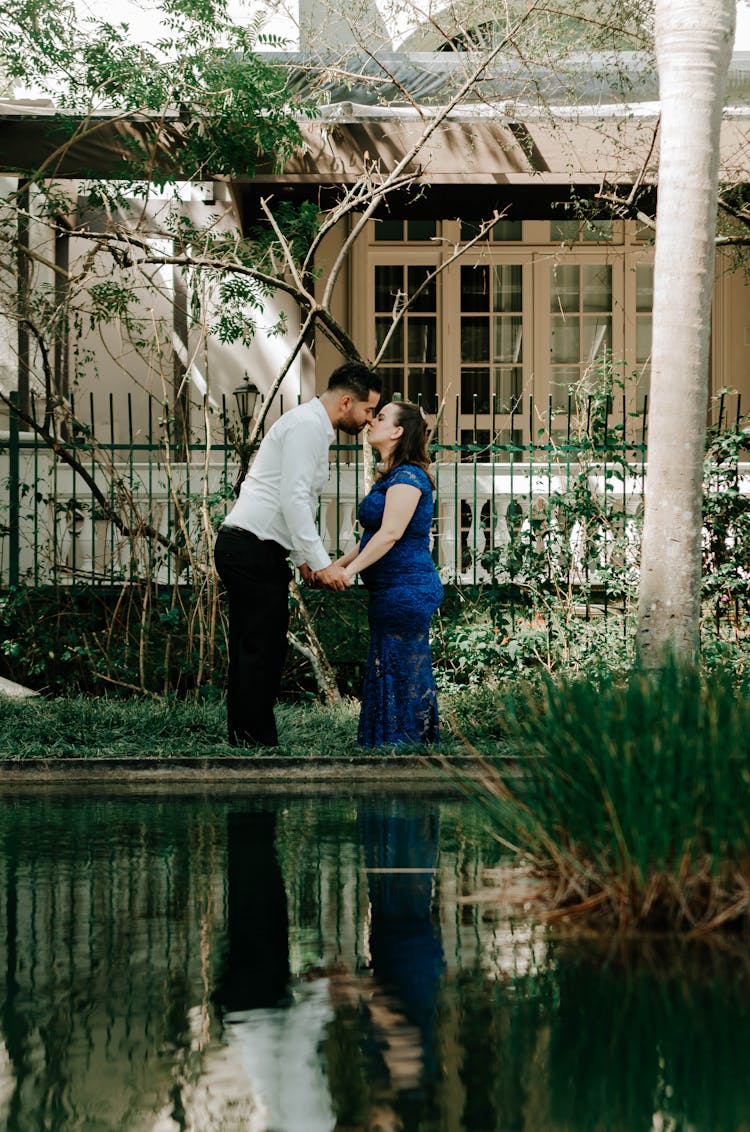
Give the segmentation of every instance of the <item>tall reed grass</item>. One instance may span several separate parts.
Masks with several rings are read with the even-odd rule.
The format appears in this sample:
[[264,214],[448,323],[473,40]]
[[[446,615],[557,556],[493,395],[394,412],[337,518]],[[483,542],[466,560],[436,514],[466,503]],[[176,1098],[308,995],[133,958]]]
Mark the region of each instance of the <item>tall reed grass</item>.
[[676,930],[699,934],[723,926],[750,928],[750,689],[720,675],[681,670],[673,664],[656,673],[634,671],[620,683],[608,678],[543,683],[506,699],[504,706],[507,750],[521,760],[522,772],[485,765],[480,781],[463,784],[487,812],[498,836],[516,851],[520,860],[544,881],[545,914],[557,916],[585,915],[588,921],[624,930]]

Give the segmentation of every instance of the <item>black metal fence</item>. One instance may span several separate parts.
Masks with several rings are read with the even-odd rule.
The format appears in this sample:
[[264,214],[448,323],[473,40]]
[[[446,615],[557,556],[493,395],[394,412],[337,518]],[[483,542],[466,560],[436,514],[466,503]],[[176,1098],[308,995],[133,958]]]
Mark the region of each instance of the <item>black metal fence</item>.
[[[216,416],[216,438],[209,442],[204,434],[176,445],[173,425],[160,404],[128,394],[117,404],[111,395],[104,406],[96,406],[93,394],[53,433],[36,405],[25,422],[11,412],[8,432],[0,440],[0,473],[8,486],[6,513],[0,529],[0,586],[85,585],[112,586],[146,578],[160,584],[187,580],[209,560],[213,533],[232,500],[238,465],[237,446],[228,439],[226,406]],[[626,402],[593,396],[582,403],[571,399],[565,411],[528,404],[529,419],[537,424],[533,444],[507,443],[507,433],[477,416],[467,416],[459,402],[440,417],[433,438],[435,492],[434,558],[446,582],[484,584],[546,580],[565,586],[595,585],[619,592],[637,570],[647,438],[645,412],[629,414]],[[357,537],[356,509],[371,480],[371,461],[361,442],[334,443],[330,478],[321,502],[318,524],[330,552],[346,552]],[[740,428],[740,404],[721,400],[716,428]],[[746,476],[739,481],[739,491],[749,490]]]

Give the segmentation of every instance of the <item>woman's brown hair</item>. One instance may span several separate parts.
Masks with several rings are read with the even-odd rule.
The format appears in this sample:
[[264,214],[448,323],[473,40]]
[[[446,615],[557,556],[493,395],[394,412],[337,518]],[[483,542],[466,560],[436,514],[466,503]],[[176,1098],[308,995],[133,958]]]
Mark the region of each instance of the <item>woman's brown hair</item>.
[[429,470],[430,460],[428,451],[429,423],[420,405],[407,401],[395,401],[397,411],[395,423],[404,430],[397,442],[389,462],[388,471],[405,464],[413,464],[423,469],[427,474],[433,489],[435,484]]

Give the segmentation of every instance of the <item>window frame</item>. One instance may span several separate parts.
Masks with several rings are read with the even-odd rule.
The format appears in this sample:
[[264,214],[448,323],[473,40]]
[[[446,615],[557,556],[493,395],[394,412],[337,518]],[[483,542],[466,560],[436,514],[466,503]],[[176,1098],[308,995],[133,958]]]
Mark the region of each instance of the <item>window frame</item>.
[[[635,225],[614,221],[612,240],[597,242],[590,241],[561,245],[551,241],[551,221],[524,220],[522,226],[523,241],[482,241],[443,269],[436,282],[437,401],[446,400],[440,430],[441,444],[457,445],[463,432],[510,428],[511,422],[522,444],[536,443],[540,430],[546,430],[550,422],[549,399],[552,390],[550,298],[551,268],[560,263],[587,266],[607,263],[612,269],[612,359],[624,363],[625,391],[616,391],[612,417],[622,420],[623,405],[628,415],[642,410],[632,375],[637,371],[636,352],[637,319],[636,304],[636,264],[653,262],[653,246],[638,240]],[[461,412],[461,266],[519,264],[522,268],[522,405],[511,421],[510,414],[470,414]],[[352,326],[368,357],[375,357],[375,266],[427,266],[435,268],[447,262],[460,240],[460,222],[437,221],[437,238],[427,241],[374,241],[372,223],[358,244],[352,269],[354,284],[350,289]],[[533,395],[533,418],[529,411],[529,397]],[[494,367],[490,356],[487,368]]]

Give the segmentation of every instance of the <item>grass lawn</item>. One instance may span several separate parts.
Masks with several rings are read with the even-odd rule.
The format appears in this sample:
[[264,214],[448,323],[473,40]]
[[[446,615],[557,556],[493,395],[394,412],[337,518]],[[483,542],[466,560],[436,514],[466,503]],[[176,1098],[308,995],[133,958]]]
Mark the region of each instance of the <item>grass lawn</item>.
[[[21,758],[182,757],[236,756],[239,752],[225,740],[225,707],[222,700],[180,701],[173,699],[117,698],[76,696],[17,700],[0,696],[0,759]],[[351,698],[331,708],[316,702],[281,703],[277,710],[280,748],[246,752],[249,758],[268,754],[296,757],[349,757],[356,752],[355,742],[359,703]],[[445,754],[465,753],[458,731],[486,754],[498,753],[500,734],[497,708],[498,692],[485,688],[441,695],[443,738],[440,749]]]

